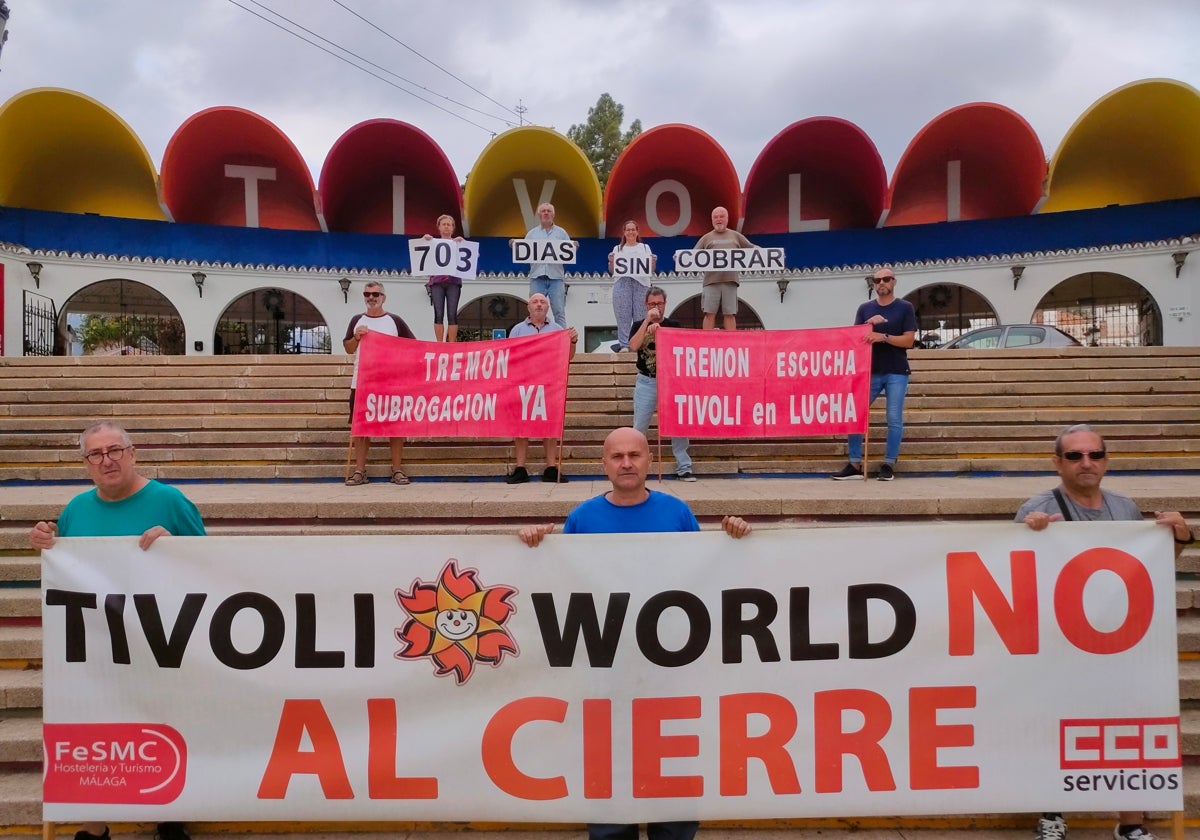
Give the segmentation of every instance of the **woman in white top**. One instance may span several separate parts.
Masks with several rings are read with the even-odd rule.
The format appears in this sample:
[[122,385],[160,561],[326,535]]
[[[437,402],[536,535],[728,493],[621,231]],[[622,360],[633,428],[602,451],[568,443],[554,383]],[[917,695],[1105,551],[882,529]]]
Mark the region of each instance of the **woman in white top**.
[[[616,278],[613,283],[612,301],[617,330],[619,351],[628,351],[632,324],[645,316],[645,296],[649,287],[641,279],[625,275]],[[610,273],[614,272],[614,263],[617,256],[633,258],[649,259],[651,275],[656,269],[656,257],[648,246],[640,240],[639,225],[631,220],[624,223],[621,241],[615,246],[608,259]]]

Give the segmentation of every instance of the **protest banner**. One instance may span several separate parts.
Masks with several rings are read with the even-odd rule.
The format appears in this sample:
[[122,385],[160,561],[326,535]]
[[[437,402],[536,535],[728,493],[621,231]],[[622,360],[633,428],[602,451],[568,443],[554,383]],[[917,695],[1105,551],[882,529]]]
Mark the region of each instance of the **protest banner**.
[[723,534],[552,535],[532,550],[511,535],[162,538],[144,552],[133,538],[63,538],[43,554],[45,817],[49,820],[328,820],[627,821],[1066,811],[1179,810],[1182,802],[1173,559],[1170,531],[1152,523],[1058,523],[1040,533],[1012,523],[759,531],[735,544]]
[[862,433],[867,430],[871,351],[862,338],[871,329],[863,325],[839,328],[778,331],[703,331],[663,328],[656,333],[659,431],[663,436],[696,437],[786,437]]
[[359,364],[351,433],[357,437],[560,437],[563,430],[570,344],[567,330],[535,336],[468,343],[423,342],[367,332],[358,348]]
[[465,280],[476,279],[478,264],[479,243],[474,241],[437,238],[428,240],[418,238],[408,240],[411,275],[418,276],[449,275]]

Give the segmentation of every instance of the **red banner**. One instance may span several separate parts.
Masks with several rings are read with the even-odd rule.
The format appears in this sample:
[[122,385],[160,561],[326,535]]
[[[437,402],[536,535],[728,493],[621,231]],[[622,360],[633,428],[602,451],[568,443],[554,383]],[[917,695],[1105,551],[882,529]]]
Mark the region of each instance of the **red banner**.
[[495,341],[456,343],[423,342],[367,332],[358,348],[359,366],[351,429],[353,436],[392,437],[561,437],[564,422],[569,354],[569,333],[564,330],[548,334]]
[[867,429],[871,347],[862,340],[871,327],[864,325],[840,328],[778,331],[704,331],[662,328],[657,335],[658,416],[661,435],[699,438],[726,437],[789,437],[864,433]]

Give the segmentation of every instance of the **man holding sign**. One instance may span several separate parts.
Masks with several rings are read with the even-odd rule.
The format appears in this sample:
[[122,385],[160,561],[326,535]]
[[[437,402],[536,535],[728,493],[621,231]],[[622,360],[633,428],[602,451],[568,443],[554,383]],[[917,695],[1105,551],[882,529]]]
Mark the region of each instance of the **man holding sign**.
[[[634,410],[633,427],[643,434],[647,433],[658,402],[657,373],[658,363],[656,335],[660,327],[680,327],[679,323],[665,316],[666,292],[658,286],[650,286],[645,295],[645,318],[634,325],[629,347],[637,353],[636,365],[638,370],[633,396]],[[671,443],[678,480],[685,482],[696,482],[688,450],[689,442],[687,437],[672,436]]]
[[[550,301],[545,294],[537,293],[531,295],[528,304],[529,316],[510,330],[509,337],[513,338],[550,333],[563,330],[565,326],[548,319]],[[559,473],[559,440],[555,438],[543,438],[546,466],[541,476],[543,481],[555,483],[568,481]],[[529,438],[519,437],[514,440],[514,453],[516,464],[513,471],[506,477],[506,483],[512,485],[529,482],[529,476],[526,465]],[[569,361],[575,355],[578,338],[575,328],[566,328],[570,336]]]
[[[1054,441],[1053,464],[1061,479],[1060,486],[1029,498],[1018,511],[1014,519],[1037,531],[1044,530],[1050,523],[1062,521],[1141,521],[1143,517],[1138,505],[1130,498],[1102,489],[1100,485],[1107,469],[1107,453],[1104,439],[1085,423],[1065,428]],[[1195,537],[1183,516],[1177,511],[1155,512],[1155,522],[1172,529],[1177,558],[1185,547],[1195,542]],[[1119,822],[1114,832],[1114,840],[1154,840],[1154,835],[1144,828],[1142,812],[1128,811],[1119,813]],[[1063,840],[1068,832],[1062,812],[1043,813],[1035,830],[1035,840]]]
[[[610,490],[580,504],[568,515],[563,531],[568,534],[662,533],[700,531],[699,523],[685,502],[671,495],[649,490],[646,485],[651,459],[647,438],[639,431],[627,427],[616,429],[607,436],[603,444],[602,465],[611,486]],[[699,827],[698,821],[668,821],[647,824],[648,840],[693,840]],[[588,840],[638,840],[637,824],[613,824],[593,823],[588,825]],[[554,530],[554,524],[527,525],[519,530],[518,536],[527,546],[536,547]],[[733,538],[739,539],[751,533],[752,526],[739,516],[724,516],[721,528]]]
[[[414,335],[400,316],[384,311],[386,297],[382,283],[370,280],[364,287],[365,312],[354,316],[349,323],[344,341],[344,348],[347,354],[355,354],[355,364],[350,387],[350,412],[353,417],[358,371],[358,361],[357,350],[367,332],[376,332],[402,338],[415,339]],[[370,437],[351,437],[356,468],[345,481],[346,486],[359,486],[370,482],[365,469]],[[404,439],[400,437],[391,437],[389,441],[391,453],[392,484],[407,485],[410,481],[401,468]]]
[[[723,315],[723,329],[730,331],[736,330],[737,299],[740,276],[740,271],[706,271],[702,283],[703,330],[715,329],[716,314],[720,311]],[[713,229],[697,241],[696,248],[705,250],[756,247],[739,232],[728,227],[729,215],[727,208],[718,206],[711,213]]]
[[[885,456],[877,476],[880,481],[892,481],[903,435],[903,406],[909,380],[910,370],[906,350],[914,346],[917,323],[912,303],[894,296],[896,278],[892,270],[885,267],[875,272],[872,278],[876,299],[859,305],[854,321],[855,325],[868,324],[873,330],[865,334],[863,341],[871,345],[872,355],[868,407],[881,393],[885,394],[887,430]],[[855,434],[848,437],[848,462],[842,470],[829,476],[835,480],[864,479],[863,461],[864,435]]]
[[[557,242],[571,243],[570,237],[564,229],[554,224],[556,212],[553,205],[547,202],[537,206],[539,225],[528,231],[524,239],[536,249],[537,256],[530,264],[529,270],[530,286],[530,295],[542,294],[548,298],[554,321],[565,329],[567,325],[565,312],[566,298],[564,261],[543,262],[547,248],[546,243]],[[517,240],[510,240],[511,247]]]

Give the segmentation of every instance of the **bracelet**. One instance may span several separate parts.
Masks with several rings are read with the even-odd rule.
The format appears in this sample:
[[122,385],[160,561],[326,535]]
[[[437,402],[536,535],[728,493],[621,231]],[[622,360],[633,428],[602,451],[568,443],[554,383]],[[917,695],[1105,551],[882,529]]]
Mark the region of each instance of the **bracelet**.
[[1189,529],[1189,537],[1185,540],[1181,540],[1177,538],[1174,539],[1174,542],[1179,545],[1186,546],[1194,544],[1196,541],[1196,537],[1194,532]]

